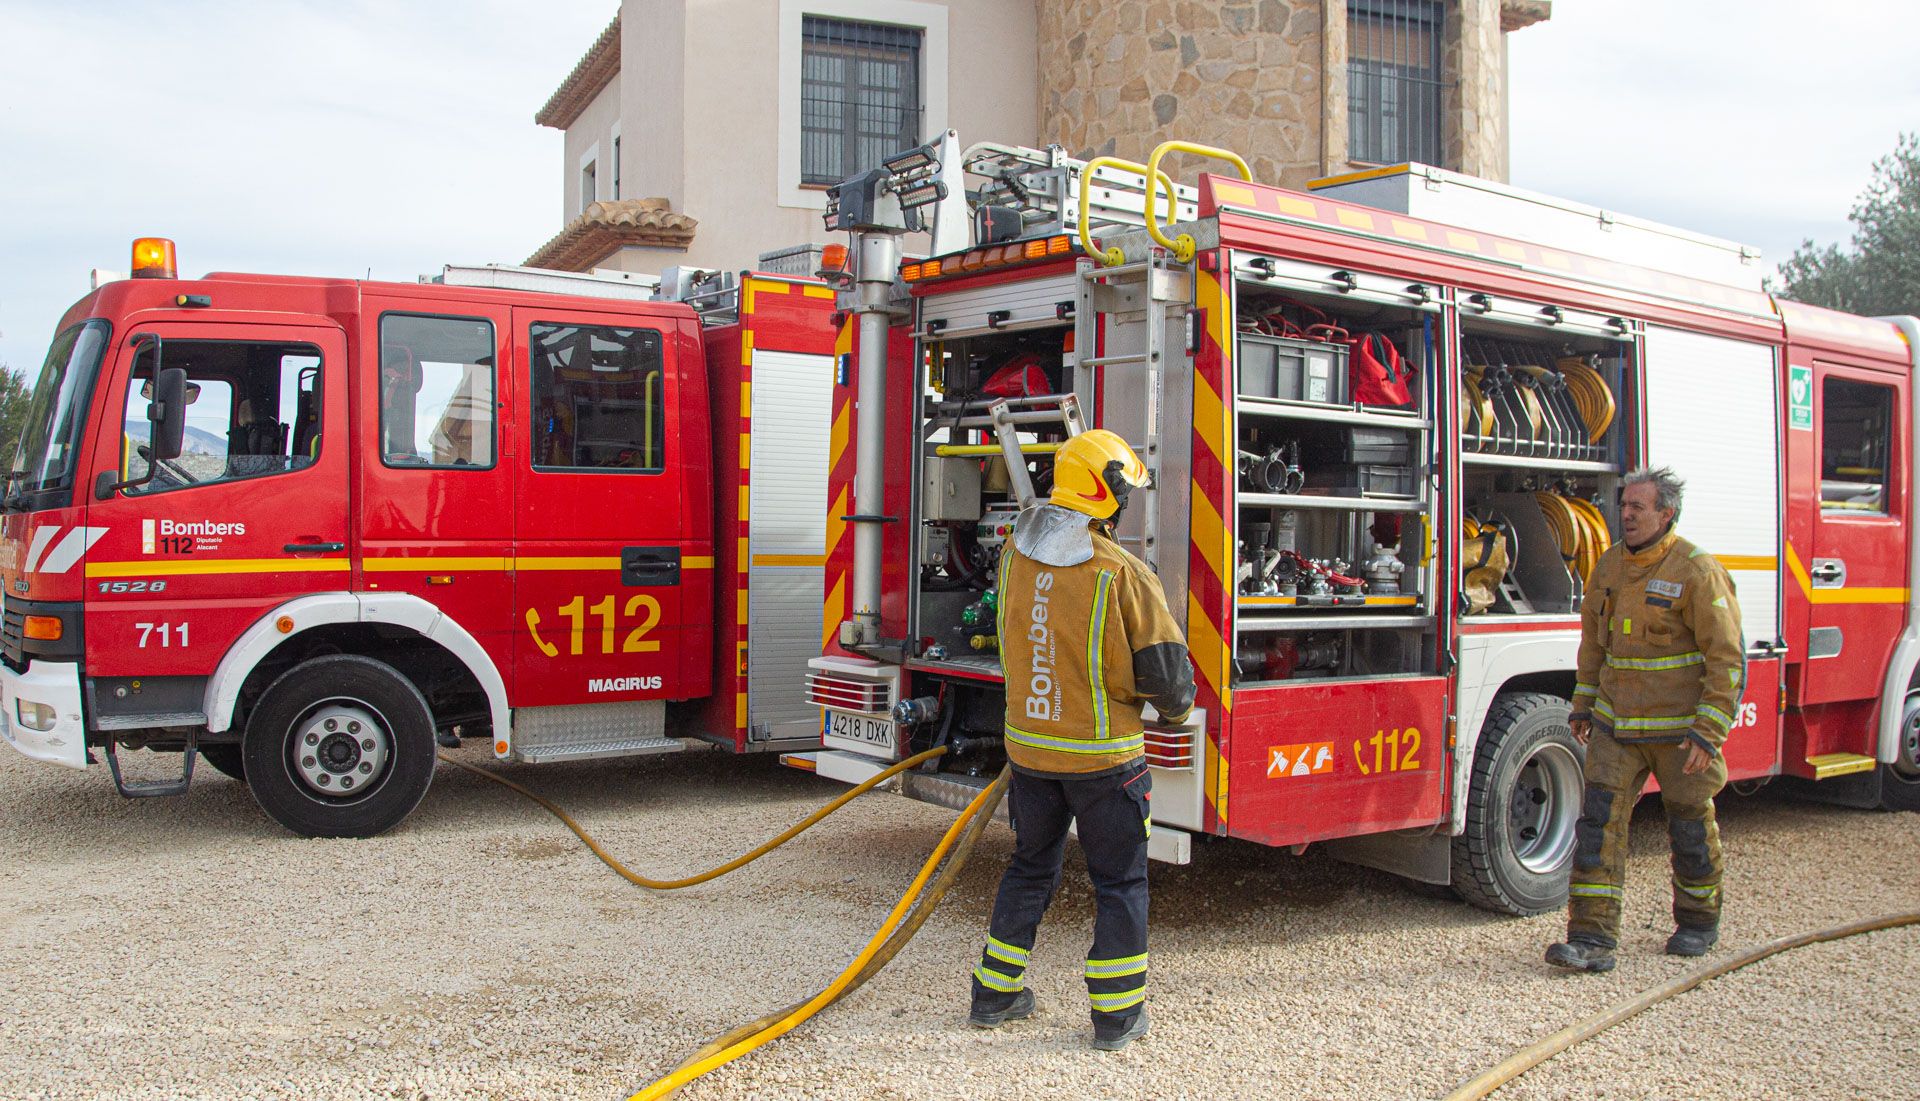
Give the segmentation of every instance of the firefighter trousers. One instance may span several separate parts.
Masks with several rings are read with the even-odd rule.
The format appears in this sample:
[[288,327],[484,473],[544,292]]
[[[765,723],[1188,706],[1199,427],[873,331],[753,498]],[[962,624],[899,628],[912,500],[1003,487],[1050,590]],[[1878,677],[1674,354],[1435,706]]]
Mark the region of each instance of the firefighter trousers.
[[1722,854],[1713,800],[1726,781],[1725,759],[1717,755],[1704,771],[1690,776],[1682,770],[1689,754],[1688,743],[1622,742],[1595,727],[1586,750],[1584,804],[1576,828],[1575,849],[1569,887],[1568,936],[1616,948],[1620,928],[1629,827],[1636,800],[1650,774],[1658,780],[1672,847],[1673,918],[1679,928],[1716,929],[1721,910]]
[[1125,1027],[1140,1010],[1146,997],[1148,884],[1147,859],[1151,778],[1144,761],[1137,760],[1112,770],[1086,776],[1038,775],[1014,770],[1007,799],[1016,836],[1015,850],[1000,885],[987,941],[972,980],[973,1009],[990,1013],[1008,1007],[1025,987],[1026,970],[1040,922],[1059,884],[1069,823],[1075,822],[1095,895],[1095,934],[1084,972],[1096,1030]]

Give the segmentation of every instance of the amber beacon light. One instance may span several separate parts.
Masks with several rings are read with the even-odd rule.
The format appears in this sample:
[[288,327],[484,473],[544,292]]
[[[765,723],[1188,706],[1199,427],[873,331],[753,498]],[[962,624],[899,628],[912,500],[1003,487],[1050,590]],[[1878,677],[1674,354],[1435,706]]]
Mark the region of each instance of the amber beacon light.
[[132,247],[131,274],[132,278],[175,278],[177,269],[174,241],[163,238],[141,238],[135,240]]

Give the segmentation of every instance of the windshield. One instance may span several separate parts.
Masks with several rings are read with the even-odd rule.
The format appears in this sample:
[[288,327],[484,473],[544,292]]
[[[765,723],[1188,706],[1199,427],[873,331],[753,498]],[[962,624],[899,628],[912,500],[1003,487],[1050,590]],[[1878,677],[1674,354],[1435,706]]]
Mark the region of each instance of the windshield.
[[24,501],[10,495],[8,504],[24,507],[50,507],[56,503],[40,499],[41,495],[70,492],[74,480],[86,414],[95,376],[107,347],[110,325],[96,318],[66,330],[55,339],[33,387],[31,402],[14,462],[11,493],[28,497]]

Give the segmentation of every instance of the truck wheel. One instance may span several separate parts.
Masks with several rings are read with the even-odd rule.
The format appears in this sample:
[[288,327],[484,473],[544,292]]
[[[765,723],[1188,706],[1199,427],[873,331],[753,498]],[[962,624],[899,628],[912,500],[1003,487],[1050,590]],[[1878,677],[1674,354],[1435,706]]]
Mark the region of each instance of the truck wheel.
[[1463,900],[1485,909],[1523,917],[1543,913],[1565,905],[1574,834],[1583,799],[1583,750],[1570,734],[1568,700],[1540,693],[1510,693],[1496,697],[1480,736],[1467,795],[1465,829],[1452,843],[1452,882]]
[[242,746],[237,744],[218,744],[197,747],[199,759],[225,775],[244,782],[246,778]]
[[410,813],[428,790],[436,760],[431,713],[422,694],[390,665],[353,655],[330,655],[309,660],[284,673],[266,689],[247,720],[244,748],[245,773],[255,798],[270,816],[297,834],[325,837],[372,837],[396,825]]
[[1893,762],[1881,765],[1881,807],[1892,811],[1920,811],[1920,691],[1910,691],[1902,711]]

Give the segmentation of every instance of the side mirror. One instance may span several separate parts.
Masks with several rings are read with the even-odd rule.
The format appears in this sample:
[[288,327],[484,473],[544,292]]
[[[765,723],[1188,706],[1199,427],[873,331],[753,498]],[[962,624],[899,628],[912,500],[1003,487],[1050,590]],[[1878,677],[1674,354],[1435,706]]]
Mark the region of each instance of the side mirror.
[[154,467],[160,460],[177,458],[183,448],[186,407],[186,382],[184,369],[163,367],[164,341],[157,333],[135,333],[131,339],[136,363],[144,346],[151,343],[155,378],[142,386],[142,393],[149,401],[147,416],[150,424],[147,471],[141,478],[121,480],[119,470],[101,471],[96,479],[94,493],[97,500],[109,500],[119,491],[144,486],[152,480]]
[[183,448],[187,403],[186,371],[181,368],[164,368],[159,371],[154,398],[149,404],[147,413],[150,424],[150,448],[153,461],[171,460],[179,457]]

